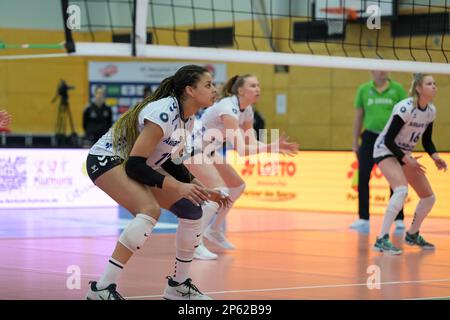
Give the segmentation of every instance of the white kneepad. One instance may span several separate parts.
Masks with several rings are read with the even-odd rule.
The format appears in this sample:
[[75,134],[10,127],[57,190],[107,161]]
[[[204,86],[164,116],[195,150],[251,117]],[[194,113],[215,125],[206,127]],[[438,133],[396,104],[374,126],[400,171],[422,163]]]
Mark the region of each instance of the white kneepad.
[[393,192],[390,202],[390,204],[392,204],[393,209],[397,212],[399,212],[403,206],[408,194],[408,190],[407,186],[401,186],[394,189]]
[[145,214],[137,214],[135,218],[129,223],[122,233],[119,238],[119,242],[129,249],[130,251],[134,252],[142,247],[142,246],[148,237],[151,233],[153,228],[156,224],[156,220],[149,216]]
[[230,197],[233,201],[234,202],[239,198],[244,191],[246,187],[246,185],[245,183],[237,187],[233,187],[229,189],[230,195]]
[[431,195],[431,196],[424,198],[420,199],[419,203],[417,207],[416,211],[422,213],[422,212],[426,213],[430,212],[436,200],[436,198],[434,194]]

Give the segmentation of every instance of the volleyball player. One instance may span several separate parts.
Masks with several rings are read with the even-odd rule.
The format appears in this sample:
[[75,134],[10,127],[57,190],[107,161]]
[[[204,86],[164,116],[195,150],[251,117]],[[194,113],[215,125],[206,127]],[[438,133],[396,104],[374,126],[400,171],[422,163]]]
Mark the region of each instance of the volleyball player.
[[[200,120],[199,131],[193,130],[198,134],[194,138],[194,145],[199,135],[204,144],[203,153],[198,154],[185,163],[191,172],[208,187],[220,190],[225,194],[229,195],[233,203],[240,197],[245,188],[245,182],[233,168],[233,167],[225,162],[221,155],[222,146],[227,140],[241,156],[263,152],[275,152],[292,155],[298,151],[298,144],[288,141],[287,137],[283,136],[271,144],[265,144],[257,140],[253,128],[254,117],[252,105],[259,100],[261,91],[257,77],[249,74],[235,76],[228,80],[218,101],[212,106],[206,109]],[[203,219],[203,236],[212,242],[225,249],[234,249],[234,245],[226,238],[222,229],[222,225],[231,206],[222,208],[218,213],[213,223],[209,225],[217,210],[211,206],[205,209]],[[194,258],[207,260],[216,259],[217,255],[206,248],[202,240],[195,252]],[[209,133],[214,130],[221,133],[214,137]],[[204,161],[205,157],[209,157],[213,161]],[[235,133],[230,137],[226,131]]]
[[386,209],[381,232],[377,238],[374,246],[375,250],[381,252],[385,251],[398,256],[402,251],[393,245],[389,239],[389,231],[394,219],[404,204],[408,194],[408,183],[419,196],[420,200],[415,210],[414,218],[410,227],[405,234],[405,242],[410,245],[416,245],[424,249],[435,249],[434,245],[426,241],[420,233],[420,228],[425,218],[431,210],[435,202],[435,196],[428,180],[425,175],[425,167],[418,162],[417,158],[412,157],[411,153],[421,137],[422,143],[425,150],[433,160],[438,170],[447,170],[447,164],[439,155],[432,140],[433,125],[436,115],[436,109],[432,102],[436,92],[436,83],[431,75],[415,74],[409,93],[410,97],[400,102],[396,105],[386,126],[375,142],[374,153],[374,159],[393,190],[393,194]]
[[176,256],[173,277],[167,277],[168,283],[164,292],[164,299],[175,299],[201,300],[210,299],[194,285],[189,277],[189,271],[195,248],[198,244],[201,231],[202,203],[216,201],[225,206],[228,198],[222,197],[219,192],[205,188],[182,164],[176,166],[170,159],[183,155],[186,138],[186,130],[192,130],[193,116],[201,107],[213,104],[215,91],[210,73],[204,67],[189,65],[181,68],[172,76],[165,79],[153,95],[125,113],[105,135],[91,148],[87,160],[88,174],[95,184],[118,203],[129,210],[135,217],[122,232],[112,255],[100,280],[90,282],[90,288],[86,299],[118,300],[123,298],[117,291],[117,281],[124,267],[133,254],[142,247],[154,228],[160,215],[160,207],[166,208],[178,216],[179,222],[176,234]]

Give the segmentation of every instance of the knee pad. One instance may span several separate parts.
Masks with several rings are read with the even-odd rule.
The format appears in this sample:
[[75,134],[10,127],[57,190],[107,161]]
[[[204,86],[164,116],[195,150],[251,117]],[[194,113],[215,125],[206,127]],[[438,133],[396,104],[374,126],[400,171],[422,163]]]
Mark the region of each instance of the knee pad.
[[144,214],[137,214],[135,218],[129,223],[122,233],[119,238],[119,242],[131,251],[134,252],[142,247],[142,246],[151,233],[153,229],[157,222],[156,220],[149,216]]
[[235,187],[229,188],[229,193],[230,197],[234,203],[238,198],[239,198],[244,191],[246,186],[246,185],[244,182],[243,184],[237,187]]
[[200,219],[202,216],[202,208],[203,207],[194,205],[192,202],[185,198],[182,198],[176,202],[171,206],[169,210],[173,213],[179,218],[181,219],[196,220]]
[[392,203],[392,208],[397,212],[399,212],[403,206],[408,194],[408,190],[407,186],[402,186],[395,188],[391,197],[390,204]]
[[433,193],[431,196],[424,198],[420,199],[419,203],[418,203],[416,211],[418,214],[430,212],[436,200],[435,196]]
[[220,208],[218,203],[212,201],[208,201],[203,205],[202,206],[202,233],[205,231],[207,226],[209,225],[213,218]]

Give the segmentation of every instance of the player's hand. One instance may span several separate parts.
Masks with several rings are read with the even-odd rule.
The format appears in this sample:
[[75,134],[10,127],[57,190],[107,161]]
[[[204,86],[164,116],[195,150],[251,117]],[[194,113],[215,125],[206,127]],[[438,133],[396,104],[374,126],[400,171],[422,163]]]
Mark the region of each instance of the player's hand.
[[299,145],[295,142],[291,142],[290,143],[289,138],[284,132],[279,139],[277,141],[278,152],[281,154],[289,156],[293,156],[297,154],[299,149]]
[[222,192],[223,191],[212,189],[207,189],[207,191],[210,195],[208,199],[211,201],[215,202],[220,205],[218,206],[221,208],[227,208],[231,206],[233,202],[229,195]]
[[445,173],[448,169],[447,163],[441,158],[440,157],[437,153],[433,154],[432,159],[433,159],[435,164],[439,171],[440,170],[444,170]]
[[422,156],[413,157],[410,155],[405,155],[402,159],[402,160],[405,164],[406,165],[416,171],[417,173],[424,174],[426,173],[426,167],[418,162],[418,158],[419,160]]
[[357,159],[359,160],[359,151],[360,147],[358,143],[356,142],[357,143],[353,143],[352,146],[352,150],[355,154]]
[[188,183],[181,183],[180,181],[178,188],[177,188],[182,198],[185,198],[192,202],[193,204],[197,206],[201,206],[204,202],[208,200],[210,196],[210,194],[207,190],[207,189],[194,184]]

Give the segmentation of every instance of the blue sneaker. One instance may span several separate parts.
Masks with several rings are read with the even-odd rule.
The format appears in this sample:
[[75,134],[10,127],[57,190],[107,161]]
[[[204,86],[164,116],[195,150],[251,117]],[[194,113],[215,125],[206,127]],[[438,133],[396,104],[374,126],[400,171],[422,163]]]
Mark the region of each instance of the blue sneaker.
[[374,246],[374,250],[380,252],[387,252],[393,255],[400,255],[402,252],[402,250],[394,246],[390,240],[389,241],[389,236],[390,235],[386,234],[382,237],[376,239],[376,242]]
[[407,232],[406,231],[405,237],[405,241],[408,245],[412,245],[410,246],[416,245],[426,250],[433,250],[435,249],[435,245],[428,242],[419,234],[419,231],[415,232],[417,233],[411,234]]

